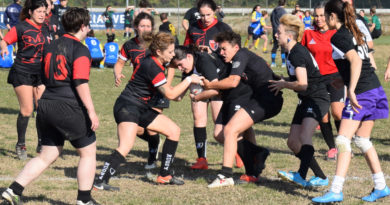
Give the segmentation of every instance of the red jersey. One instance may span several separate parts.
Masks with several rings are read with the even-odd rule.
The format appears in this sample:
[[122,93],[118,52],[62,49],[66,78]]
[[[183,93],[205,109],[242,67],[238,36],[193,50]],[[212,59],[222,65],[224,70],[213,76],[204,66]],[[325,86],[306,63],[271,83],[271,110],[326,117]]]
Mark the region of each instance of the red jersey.
[[338,71],[334,61],[332,57],[332,53],[333,49],[330,41],[331,37],[335,34],[337,30],[329,30],[324,33],[318,30],[305,30],[301,43],[303,46],[307,47],[314,57],[317,62],[321,74],[326,75],[339,72]]

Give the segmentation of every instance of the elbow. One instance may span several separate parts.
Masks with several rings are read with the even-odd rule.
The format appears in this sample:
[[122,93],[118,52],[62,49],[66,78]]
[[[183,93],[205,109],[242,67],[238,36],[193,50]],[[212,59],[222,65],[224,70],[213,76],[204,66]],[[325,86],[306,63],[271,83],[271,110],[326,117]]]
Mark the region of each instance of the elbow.
[[308,86],[307,84],[300,84],[299,86],[298,84],[298,89],[295,91],[306,91]]

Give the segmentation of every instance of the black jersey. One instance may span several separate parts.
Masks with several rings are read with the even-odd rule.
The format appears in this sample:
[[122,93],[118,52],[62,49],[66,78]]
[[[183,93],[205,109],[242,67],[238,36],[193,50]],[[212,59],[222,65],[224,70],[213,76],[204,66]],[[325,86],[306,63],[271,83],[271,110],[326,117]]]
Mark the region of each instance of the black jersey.
[[269,80],[274,80],[275,75],[263,58],[259,56],[245,48],[241,48],[232,59],[232,67],[230,75],[239,75],[245,83],[249,84],[255,92],[257,89],[262,89],[269,85]]
[[170,33],[171,35],[176,37],[176,31],[174,26],[171,22],[167,21],[163,23],[159,26],[159,31],[162,32]]
[[59,22],[57,16],[50,13],[50,14],[46,16],[45,21],[46,22],[44,22],[48,29],[51,40],[53,40],[55,39],[55,35],[57,35],[57,30]]
[[70,7],[66,6],[68,7],[64,7],[61,5],[55,5],[53,12],[53,16],[54,15],[58,17],[58,29],[57,27],[58,33],[56,33],[60,36],[64,35],[66,33],[61,22],[61,18],[62,16]]
[[308,50],[301,43],[297,43],[293,47],[288,54],[287,61],[287,72],[289,76],[291,81],[297,81],[295,70],[298,66],[306,69],[308,85],[306,90],[297,92],[299,98],[326,95],[325,91],[326,85],[324,84],[324,80],[321,75],[319,71],[318,65],[314,58]]
[[199,11],[198,13],[198,9],[195,7],[194,7],[190,9],[185,13],[184,19],[188,20],[189,21],[189,25],[191,25],[199,20],[200,20],[201,17]]
[[132,64],[133,64],[133,69],[136,69],[137,66],[139,66],[142,60],[149,52],[149,50],[145,50],[147,49],[141,47],[139,42],[138,37],[134,37],[126,42],[125,43],[122,47],[120,51],[120,55],[119,56],[122,60],[127,61],[130,59]]
[[81,43],[79,39],[66,33],[65,35],[56,40],[48,46],[44,53],[45,54],[44,65],[44,77],[43,81],[46,87],[42,99],[55,99],[73,101],[77,101],[81,105],[83,105],[75,89],[79,85],[83,83],[87,83],[89,79],[91,61],[91,57],[88,48]]
[[372,66],[368,54],[368,47],[366,43],[359,46],[356,41],[351,32],[343,25],[333,36],[331,39],[333,50],[332,56],[342,78],[346,86],[349,86],[350,78],[350,62],[345,58],[345,54],[349,51],[353,49],[357,52],[359,56],[362,60],[362,66],[361,71],[358,82],[356,86],[355,93],[357,94],[379,87],[380,83],[375,73],[375,70]]
[[225,31],[232,31],[231,27],[228,25],[215,19],[214,18],[214,22],[211,25],[207,27],[203,27],[203,24],[199,21],[193,24],[191,24],[187,32],[185,40],[183,45],[187,46],[187,45],[191,44],[200,45],[204,45],[209,46],[211,50],[215,52],[218,48],[217,44],[214,40],[214,36],[219,33]]
[[166,68],[154,57],[149,54],[133,72],[131,79],[126,86],[125,90],[121,93],[121,97],[128,99],[133,102],[138,102],[138,104],[142,106],[146,106],[151,97],[156,94],[157,90],[156,88],[166,83],[167,81],[164,73]]
[[7,33],[3,40],[8,44],[12,44],[16,42],[18,47],[15,60],[12,68],[23,72],[33,74],[37,74],[41,73],[41,64],[43,55],[42,55],[44,48],[50,41],[49,34],[46,26],[37,25],[28,19],[26,19],[15,26]]

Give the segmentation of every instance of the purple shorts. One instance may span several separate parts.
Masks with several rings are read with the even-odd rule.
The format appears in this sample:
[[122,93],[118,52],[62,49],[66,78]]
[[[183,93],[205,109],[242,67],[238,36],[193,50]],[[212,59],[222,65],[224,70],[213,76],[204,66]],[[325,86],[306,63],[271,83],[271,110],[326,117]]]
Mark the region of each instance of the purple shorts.
[[388,118],[389,111],[387,97],[381,85],[380,87],[369,90],[365,92],[361,93],[356,96],[358,103],[363,107],[359,110],[359,114],[354,111],[349,103],[349,98],[347,98],[345,104],[348,105],[344,107],[342,114],[342,119],[348,119],[360,121],[365,121]]

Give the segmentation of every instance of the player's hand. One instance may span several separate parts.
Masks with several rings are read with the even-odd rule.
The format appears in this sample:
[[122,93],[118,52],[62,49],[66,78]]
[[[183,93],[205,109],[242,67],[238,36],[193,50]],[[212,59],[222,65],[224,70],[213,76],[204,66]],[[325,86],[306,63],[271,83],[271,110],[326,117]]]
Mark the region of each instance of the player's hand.
[[212,87],[210,87],[211,85],[210,81],[205,78],[203,78],[202,81],[204,89],[209,89]]
[[344,83],[342,79],[343,78],[333,78],[331,83],[330,83],[332,87],[334,87],[336,89],[340,89],[344,87]]
[[362,108],[361,104],[360,106],[356,98],[355,92],[348,89],[348,93],[347,94],[350,101],[351,102],[349,102],[353,110],[357,113],[359,113],[358,109],[362,109]]
[[267,87],[273,92],[275,92],[275,96],[278,95],[279,91],[283,89],[284,87],[285,89],[285,84],[286,82],[282,77],[281,80],[275,81],[276,80],[271,80],[268,82],[272,84]]
[[196,95],[191,93],[190,92],[189,96],[191,100],[191,101],[196,102],[197,102],[196,97]]
[[115,79],[115,86],[118,87],[119,87],[121,83],[121,79],[126,77],[121,73],[117,74],[114,74],[115,76],[114,75]]
[[200,45],[198,46],[201,51],[206,52],[210,54],[213,52],[211,51],[210,47],[204,45]]
[[1,50],[0,55],[1,53],[2,59],[5,59],[3,58],[9,54],[8,48],[4,48],[6,49]]
[[389,65],[385,72],[384,77],[384,78],[387,83],[390,79],[390,65]]
[[200,76],[196,74],[192,74],[191,76],[192,82],[190,82],[194,84],[198,84],[202,86],[203,86],[203,81],[201,80],[205,78],[202,76]]
[[96,111],[91,111],[93,112],[88,112],[88,115],[91,121],[91,128],[94,132],[95,131],[98,129],[99,125],[99,120],[95,112]]

